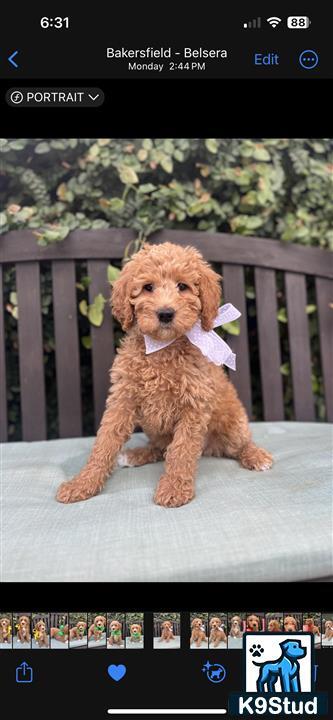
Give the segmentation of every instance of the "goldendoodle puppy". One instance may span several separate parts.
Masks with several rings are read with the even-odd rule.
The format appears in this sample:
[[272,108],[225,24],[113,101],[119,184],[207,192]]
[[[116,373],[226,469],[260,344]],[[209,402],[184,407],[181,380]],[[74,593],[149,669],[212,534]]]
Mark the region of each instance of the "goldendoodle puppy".
[[[127,333],[115,360],[111,372],[111,387],[105,410],[93,449],[86,465],[77,476],[61,485],[56,498],[65,503],[85,500],[100,492],[109,474],[117,463],[118,455],[136,426],[140,425],[150,441],[146,448],[128,450],[120,456],[120,465],[137,466],[165,459],[165,470],[159,482],[154,498],[156,503],[166,507],[182,506],[193,498],[196,467],[201,455],[236,458],[244,468],[252,470],[268,470],[272,464],[271,454],[253,444],[246,413],[234,387],[221,367],[210,361],[185,335],[199,319],[203,331],[211,331],[218,312],[221,294],[220,278],[195,248],[183,247],[166,242],[159,245],[146,245],[126,264],[113,288],[112,297],[113,313]],[[154,340],[172,343],[156,352],[146,354],[145,335]]]

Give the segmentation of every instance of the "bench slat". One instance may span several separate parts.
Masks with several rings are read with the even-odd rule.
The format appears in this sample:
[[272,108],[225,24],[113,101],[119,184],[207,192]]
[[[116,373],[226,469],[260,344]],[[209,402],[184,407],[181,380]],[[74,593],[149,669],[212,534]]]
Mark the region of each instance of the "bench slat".
[[92,362],[95,429],[97,431],[104,410],[110,383],[109,373],[114,357],[114,341],[113,324],[111,310],[108,303],[110,296],[110,285],[107,279],[107,268],[109,263],[106,261],[100,261],[90,260],[88,263],[88,275],[91,279],[89,287],[89,302],[92,303],[95,297],[101,292],[107,300],[104,310],[104,317],[102,325],[98,327],[91,325],[92,351]]
[[316,289],[318,313],[321,356],[321,363],[324,385],[326,412],[326,420],[333,423],[333,307],[329,307],[333,302],[333,283],[329,280],[316,278]]
[[3,273],[1,265],[0,267],[0,442],[6,442],[8,438],[8,433],[7,426],[8,421],[7,416],[7,397],[6,374],[5,349],[5,338],[4,315],[5,311],[4,306],[4,302]]
[[249,354],[248,339],[247,314],[245,296],[244,269],[240,266],[231,264],[223,264],[223,296],[225,302],[230,302],[237,307],[242,314],[240,320],[240,336],[228,335],[227,341],[230,345],[237,356],[236,363],[237,368],[236,372],[230,371],[229,376],[236,388],[250,418],[252,417],[252,409],[251,386]]
[[18,302],[18,325],[19,357],[21,400],[22,430],[23,440],[29,441],[46,439],[47,434],[46,429],[45,379],[44,374],[40,287],[40,274],[38,262],[27,262],[16,264],[16,278]]
[[79,342],[77,312],[77,303],[75,287],[75,266],[74,261],[53,261],[52,266],[53,298],[54,328],[55,334],[57,391],[59,427],[59,438],[82,436],[82,415],[81,398]]
[[275,271],[255,267],[256,305],[258,332],[260,365],[264,415],[266,421],[284,420],[283,387],[280,369],[281,361],[280,343],[277,316],[276,283]]
[[[318,248],[286,243],[274,239],[251,237],[233,234],[213,233],[202,231],[165,229],[149,236],[149,243],[174,242],[181,245],[191,245],[198,248],[208,260],[247,266],[258,266],[285,271],[300,272],[329,278],[333,278],[333,268],[329,258],[329,251]],[[12,231],[2,236],[0,247],[0,262],[22,262],[35,260],[92,259],[122,259],[127,244],[136,237],[135,231],[123,228],[111,228],[95,230],[73,230],[64,241],[43,247],[37,244],[35,236],[31,230],[25,229]]]
[[287,272],[285,275],[285,285],[287,302],[288,326],[293,392],[294,411],[296,420],[305,421],[310,421],[315,420],[314,402],[311,379],[311,363],[308,320],[306,313],[306,306],[307,302],[305,276],[301,274]]

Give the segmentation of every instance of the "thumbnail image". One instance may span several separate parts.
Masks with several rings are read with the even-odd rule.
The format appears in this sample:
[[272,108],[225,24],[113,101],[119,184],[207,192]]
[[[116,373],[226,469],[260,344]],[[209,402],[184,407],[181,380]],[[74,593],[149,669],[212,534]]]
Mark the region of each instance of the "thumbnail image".
[[304,632],[311,632],[314,637],[314,641],[316,649],[319,649],[321,646],[321,613],[315,612],[307,612],[303,614],[303,624],[302,628]]
[[13,626],[14,630],[13,635],[13,649],[27,649],[31,648],[31,613],[25,612],[20,613],[13,613]]
[[0,649],[12,649],[13,632],[12,631],[12,616],[11,612],[0,611]]
[[32,613],[32,649],[48,649],[50,645],[50,626],[49,613]]
[[283,619],[283,632],[293,632],[302,631],[302,614],[298,612],[285,612]]
[[330,613],[323,613],[322,617],[321,630],[322,647],[329,647],[333,648],[333,611]]
[[130,613],[126,614],[126,649],[143,649],[144,645],[144,615],[141,611],[137,613]]
[[126,627],[126,617],[124,613],[112,612],[114,613],[107,613],[107,649],[125,649]]
[[245,613],[237,612],[232,613],[228,613],[228,649],[242,649],[243,643],[243,634],[246,629],[246,617]]
[[246,619],[246,632],[253,632],[257,633],[265,630],[265,617],[264,613],[255,612],[255,613],[252,612],[247,614]]
[[83,649],[87,648],[87,613],[81,612],[69,613],[69,647],[72,649],[77,649],[75,648]]
[[68,614],[60,612],[58,613],[50,613],[50,639],[51,637],[50,645],[51,649],[61,649],[63,650],[68,649],[69,629]]
[[153,645],[154,649],[179,649],[181,644],[180,639],[181,624],[180,613],[154,613],[154,617],[153,621],[154,629]]
[[265,615],[265,627],[266,631],[271,632],[283,632],[283,612],[266,612]]
[[215,612],[209,614],[209,647],[210,649],[214,648],[227,649],[227,613],[223,612]]
[[100,612],[98,613],[88,613],[88,648],[93,649],[106,649],[106,639],[107,629],[106,612]]
[[208,649],[208,613],[196,612],[191,612],[190,617],[191,632],[190,643],[190,649]]

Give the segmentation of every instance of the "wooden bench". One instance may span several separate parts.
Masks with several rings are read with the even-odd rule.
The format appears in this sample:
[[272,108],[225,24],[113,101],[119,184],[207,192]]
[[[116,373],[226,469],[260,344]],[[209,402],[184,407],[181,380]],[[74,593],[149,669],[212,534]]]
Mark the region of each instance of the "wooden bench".
[[[151,237],[150,242],[159,243],[169,240],[178,244],[196,246],[210,262],[217,263],[223,276],[223,300],[235,304],[242,313],[239,336],[232,336],[228,340],[237,354],[237,372],[231,377],[250,416],[252,412],[250,361],[245,291],[244,268],[254,268],[263,415],[265,420],[284,420],[283,388],[280,369],[281,357],[277,313],[276,270],[284,273],[288,318],[290,357],[293,391],[294,414],[295,420],[310,421],[315,419],[314,400],[312,389],[310,344],[306,303],[306,275],[315,278],[322,372],[324,386],[327,421],[333,421],[333,345],[332,340],[333,256],[326,250],[285,244],[275,240],[224,234],[173,230],[165,230]],[[90,303],[99,292],[107,297],[111,290],[106,276],[109,261],[120,261],[127,245],[135,238],[134,231],[123,229],[72,232],[64,242],[42,247],[37,244],[35,236],[30,230],[14,231],[3,235],[0,244],[0,295],[3,299],[3,265],[15,264],[19,313],[18,328],[22,432],[23,439],[29,441],[47,439],[47,432],[40,289],[40,262],[51,261],[52,271],[59,437],[79,437],[82,433],[82,419],[78,319],[75,270],[76,261],[85,260],[90,278],[89,295]],[[91,326],[93,392],[95,425],[97,429],[104,407],[109,381],[109,370],[114,357],[114,330],[112,316],[106,309],[101,327]],[[1,417],[0,440],[7,441],[7,416],[4,311],[2,301],[0,311],[0,413]]]

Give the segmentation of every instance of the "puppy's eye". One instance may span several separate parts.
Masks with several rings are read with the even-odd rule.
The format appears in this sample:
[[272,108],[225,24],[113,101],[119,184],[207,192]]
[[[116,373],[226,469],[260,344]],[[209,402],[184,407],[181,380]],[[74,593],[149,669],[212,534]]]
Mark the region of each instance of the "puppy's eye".
[[189,289],[188,285],[184,284],[186,283],[179,282],[177,285],[178,289],[182,292],[188,289]]
[[153,285],[150,283],[143,285],[143,289],[147,291],[148,292],[152,292],[153,290]]

